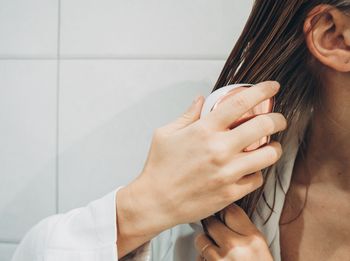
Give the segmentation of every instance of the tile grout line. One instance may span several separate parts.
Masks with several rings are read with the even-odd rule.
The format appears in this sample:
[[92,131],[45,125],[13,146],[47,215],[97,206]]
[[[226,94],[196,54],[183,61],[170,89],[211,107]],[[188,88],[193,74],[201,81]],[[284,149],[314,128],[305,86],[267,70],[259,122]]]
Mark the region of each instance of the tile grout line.
[[14,240],[0,239],[0,244],[4,244],[15,245],[19,244],[19,241]]
[[57,30],[57,62],[56,67],[57,65],[56,86],[56,160],[55,181],[55,209],[56,215],[59,211],[59,120],[60,112],[59,114],[60,104],[60,51],[61,29],[61,0],[58,0],[58,18],[57,23],[58,21]]

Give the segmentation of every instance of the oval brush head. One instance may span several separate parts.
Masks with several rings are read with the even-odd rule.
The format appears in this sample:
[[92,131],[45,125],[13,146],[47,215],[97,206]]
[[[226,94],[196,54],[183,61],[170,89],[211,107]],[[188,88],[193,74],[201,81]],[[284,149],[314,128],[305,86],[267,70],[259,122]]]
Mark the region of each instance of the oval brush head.
[[[206,99],[202,109],[201,116],[202,117],[215,109],[228,99],[233,96],[239,92],[244,90],[253,86],[252,84],[232,84],[234,85],[229,85],[221,88],[215,91],[209,95]],[[248,111],[238,119],[229,126],[229,129],[232,129],[245,122],[257,116],[257,115],[269,113],[273,111],[275,103],[274,97],[266,100],[260,103]],[[242,150],[246,152],[255,150],[264,145],[270,143],[270,136],[266,136],[255,142]]]

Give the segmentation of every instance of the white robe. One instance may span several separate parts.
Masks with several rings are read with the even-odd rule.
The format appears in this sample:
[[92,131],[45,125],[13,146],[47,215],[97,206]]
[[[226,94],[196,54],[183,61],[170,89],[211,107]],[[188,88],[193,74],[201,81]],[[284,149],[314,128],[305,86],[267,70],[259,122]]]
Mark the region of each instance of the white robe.
[[[116,244],[116,207],[115,196],[118,189],[84,207],[75,209],[63,214],[54,215],[41,221],[27,233],[15,251],[12,261],[114,261],[118,260]],[[284,203],[285,196],[290,184],[294,163],[303,133],[304,128],[301,132],[295,130],[283,150],[283,155],[276,166],[279,170],[282,188],[277,186],[274,212],[268,222],[263,226],[264,218],[270,213],[266,203],[261,199],[258,204],[258,210],[263,215],[262,219],[255,211],[252,220],[258,228],[265,236],[275,261],[280,261],[279,221]],[[121,260],[128,260],[179,261],[194,260],[197,254],[194,247],[194,238],[197,232],[195,224],[182,224],[165,231]],[[265,188],[266,199],[272,206],[275,182],[272,178],[267,181]]]

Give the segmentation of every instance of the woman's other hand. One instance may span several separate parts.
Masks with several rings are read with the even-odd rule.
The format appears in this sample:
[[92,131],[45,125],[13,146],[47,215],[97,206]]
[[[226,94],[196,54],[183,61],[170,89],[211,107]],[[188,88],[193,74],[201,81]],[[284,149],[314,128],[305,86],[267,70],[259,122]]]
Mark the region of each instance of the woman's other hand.
[[195,240],[195,245],[199,255],[197,260],[218,261],[254,261],[258,260],[263,261],[273,261],[273,260],[266,241],[262,234],[251,221],[245,212],[237,204],[231,204],[221,212],[222,221],[213,216],[205,219],[208,235],[204,234],[199,234]]
[[279,113],[270,113],[257,116],[230,130],[229,126],[252,108],[275,95],[281,86],[276,82],[269,81],[260,83],[252,87],[238,93],[222,102],[218,108],[201,118],[200,115],[204,100],[203,96],[180,117],[174,121],[155,130],[146,163],[139,177],[118,192],[117,198],[118,248],[122,254],[124,247],[131,251],[134,245],[131,238],[141,241],[148,240],[165,230],[179,224],[194,222],[209,216],[260,187],[263,183],[261,170],[277,162],[282,154],[282,149],[280,143],[274,141],[256,150],[243,153],[243,149],[262,138],[283,130],[288,126],[285,117]]

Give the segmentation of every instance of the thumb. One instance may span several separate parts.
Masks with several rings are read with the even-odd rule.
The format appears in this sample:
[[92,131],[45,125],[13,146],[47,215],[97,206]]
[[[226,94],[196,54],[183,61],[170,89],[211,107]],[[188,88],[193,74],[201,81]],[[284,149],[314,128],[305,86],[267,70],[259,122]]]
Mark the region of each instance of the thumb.
[[202,108],[203,107],[204,99],[202,95],[198,95],[193,101],[192,103],[184,113],[174,121],[165,126],[166,129],[170,132],[172,132],[186,127],[199,119]]

